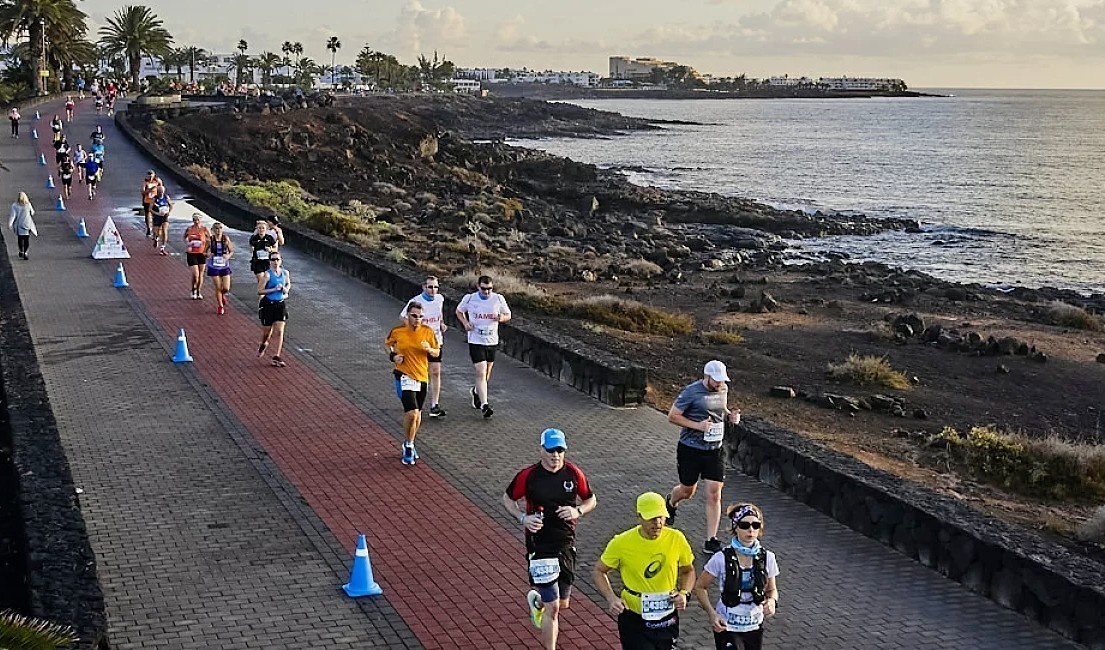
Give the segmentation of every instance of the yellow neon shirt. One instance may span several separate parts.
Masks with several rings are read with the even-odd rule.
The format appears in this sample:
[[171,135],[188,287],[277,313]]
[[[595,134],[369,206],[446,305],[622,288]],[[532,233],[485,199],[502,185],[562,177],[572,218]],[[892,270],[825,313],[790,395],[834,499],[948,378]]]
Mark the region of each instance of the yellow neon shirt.
[[[674,591],[677,587],[679,567],[693,565],[694,555],[683,533],[676,529],[665,527],[657,539],[649,540],[642,536],[638,526],[617,535],[610,541],[600,557],[601,562],[612,569],[619,570],[624,588],[641,593],[653,593]],[[621,596],[630,611],[641,614],[640,597],[623,590]]]

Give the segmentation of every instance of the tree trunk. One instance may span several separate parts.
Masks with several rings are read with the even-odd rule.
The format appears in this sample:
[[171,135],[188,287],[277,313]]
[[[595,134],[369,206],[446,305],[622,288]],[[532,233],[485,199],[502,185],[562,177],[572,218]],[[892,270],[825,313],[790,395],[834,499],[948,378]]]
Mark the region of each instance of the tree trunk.
[[30,23],[29,36],[30,55],[33,61],[32,66],[34,76],[33,85],[36,95],[42,95],[46,94],[46,89],[45,80],[42,76],[42,72],[45,68],[43,64],[44,54],[43,42],[44,34],[44,26],[38,20],[34,20]]
[[141,56],[140,54],[133,54],[129,56],[129,62],[131,74],[131,81],[134,88],[139,88],[140,84],[140,78]]

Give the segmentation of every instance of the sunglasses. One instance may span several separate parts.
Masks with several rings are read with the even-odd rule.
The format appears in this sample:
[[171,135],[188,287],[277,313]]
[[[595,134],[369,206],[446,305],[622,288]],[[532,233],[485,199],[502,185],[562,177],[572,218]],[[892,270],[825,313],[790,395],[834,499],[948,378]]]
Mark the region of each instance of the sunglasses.
[[553,448],[546,448],[545,451],[549,453],[557,453],[562,454],[566,452],[566,447],[555,447]]
[[421,314],[417,314],[409,313],[408,316],[409,318],[422,319],[425,317]]
[[742,521],[736,522],[737,528],[744,530],[750,530],[748,529],[759,530],[761,527],[761,522],[757,521]]
[[439,285],[425,285],[424,288],[427,289],[438,289],[439,287]]
[[481,286],[480,285],[479,290],[484,291],[492,291],[494,287],[492,286]]
[[270,259],[270,263],[273,262],[277,262],[281,261],[281,258],[277,257],[271,257]]

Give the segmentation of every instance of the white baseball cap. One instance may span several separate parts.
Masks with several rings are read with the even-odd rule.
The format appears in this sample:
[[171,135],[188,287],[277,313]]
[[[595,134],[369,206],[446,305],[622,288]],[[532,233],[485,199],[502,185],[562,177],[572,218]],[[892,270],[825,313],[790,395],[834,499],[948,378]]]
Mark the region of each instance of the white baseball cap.
[[727,374],[726,366],[720,361],[716,360],[712,360],[705,364],[704,371],[704,375],[708,376],[715,381],[724,382],[729,382],[730,380]]

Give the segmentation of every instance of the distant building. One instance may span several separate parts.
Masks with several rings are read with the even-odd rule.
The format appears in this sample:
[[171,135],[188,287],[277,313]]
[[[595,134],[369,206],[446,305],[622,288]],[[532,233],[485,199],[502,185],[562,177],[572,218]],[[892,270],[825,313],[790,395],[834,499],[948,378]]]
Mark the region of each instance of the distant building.
[[490,83],[533,83],[574,85],[584,87],[597,87],[601,78],[599,74],[585,71],[576,72],[570,71],[556,71],[548,70],[541,72],[524,69],[520,70],[507,68],[462,68],[457,70],[456,74],[458,78],[472,79]]
[[786,87],[809,86],[815,85],[819,83],[808,77],[800,77],[792,78],[786,75],[770,77],[767,81],[769,86],[778,87]]
[[611,56],[609,60],[609,78],[614,79],[627,79],[637,81],[648,81],[652,76],[653,69],[658,68],[667,70],[678,67],[688,67],[691,78],[702,79],[702,75],[694,67],[684,66],[674,61],[664,61],[649,57],[632,59],[622,56]]
[[906,83],[901,79],[891,78],[845,77],[821,77],[817,82],[830,90],[849,91],[880,91],[885,92],[902,91],[906,89]]
[[464,94],[478,94],[481,89],[481,83],[479,80],[460,78],[454,78],[448,82],[453,88],[454,92]]

